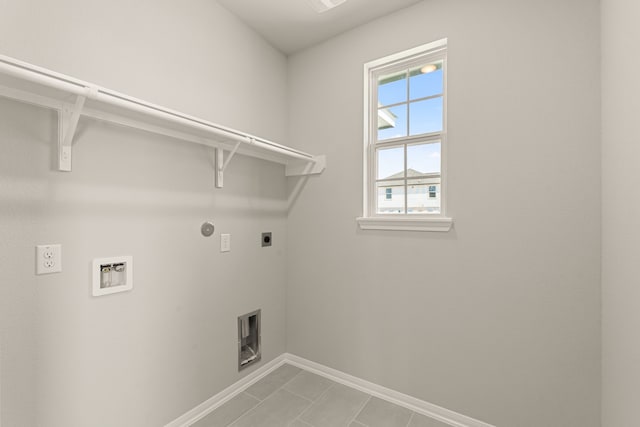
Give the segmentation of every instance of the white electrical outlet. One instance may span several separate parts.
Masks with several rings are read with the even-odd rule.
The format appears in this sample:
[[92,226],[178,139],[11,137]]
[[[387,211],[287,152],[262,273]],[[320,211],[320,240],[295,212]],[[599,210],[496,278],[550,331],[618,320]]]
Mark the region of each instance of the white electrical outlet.
[[36,245],[36,273],[37,275],[61,272],[62,270],[62,266],[61,245],[58,244],[54,245]]
[[221,249],[220,247],[221,252],[230,252],[231,250],[231,235],[229,234],[221,234],[221,241],[220,239],[221,245]]

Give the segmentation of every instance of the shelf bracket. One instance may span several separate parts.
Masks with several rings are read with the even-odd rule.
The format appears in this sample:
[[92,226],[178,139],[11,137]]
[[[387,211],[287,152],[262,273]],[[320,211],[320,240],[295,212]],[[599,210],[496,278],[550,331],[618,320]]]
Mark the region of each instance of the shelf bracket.
[[83,95],[78,95],[75,103],[72,108],[66,106],[61,110],[58,111],[58,170],[62,171],[71,172],[72,147],[73,140],[77,127],[81,112],[87,97]]
[[234,147],[225,161],[224,158],[224,153],[222,148],[216,148],[215,162],[216,174],[215,184],[216,188],[223,188],[223,181],[224,173],[229,163],[237,151],[242,142],[243,141],[238,141]]
[[308,161],[292,161],[286,165],[285,174],[287,177],[292,176],[304,176],[320,174],[325,170],[326,166],[326,155],[319,155],[314,157]]
[[[223,173],[226,169],[229,163],[233,157],[236,153],[238,149],[241,144],[241,141],[238,141],[231,152],[230,153],[223,165],[222,167],[222,171]],[[252,137],[251,140],[253,140]]]
[[223,188],[223,174],[224,154],[222,148],[216,148],[215,151],[214,168],[215,166],[215,188]]

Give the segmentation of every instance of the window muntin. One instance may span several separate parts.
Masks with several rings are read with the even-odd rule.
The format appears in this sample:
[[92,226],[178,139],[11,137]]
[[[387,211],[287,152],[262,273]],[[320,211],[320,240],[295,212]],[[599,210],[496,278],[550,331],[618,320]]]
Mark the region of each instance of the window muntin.
[[368,117],[369,138],[367,148],[370,181],[365,189],[368,193],[368,204],[365,208],[365,216],[418,216],[431,217],[444,215],[442,194],[443,145],[445,141],[445,110],[446,100],[445,87],[446,60],[444,43],[440,43],[436,48],[416,54],[415,50],[404,58],[394,54],[395,59],[368,69],[369,86]]
[[376,90],[373,94],[376,98],[378,123],[378,130],[377,141],[381,141],[443,131],[443,124],[444,75],[443,74],[444,60],[427,61],[414,68],[403,67],[397,72],[382,75],[377,77]]

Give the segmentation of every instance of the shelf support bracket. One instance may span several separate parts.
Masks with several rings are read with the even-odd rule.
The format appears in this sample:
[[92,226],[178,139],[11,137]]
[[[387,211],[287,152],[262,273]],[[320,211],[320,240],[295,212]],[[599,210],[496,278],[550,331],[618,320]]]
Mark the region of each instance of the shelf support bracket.
[[72,148],[73,140],[81,113],[83,107],[87,97],[83,95],[78,95],[75,103],[72,108],[65,107],[58,111],[58,171],[71,172]]
[[287,177],[294,176],[304,176],[320,174],[325,170],[326,166],[326,155],[319,155],[314,157],[308,161],[295,161],[291,162],[286,165],[285,174]]
[[223,173],[226,169],[229,163],[233,157],[236,153],[238,149],[241,144],[241,141],[238,141],[231,152],[230,153],[223,165],[222,167],[222,171]]
[[215,148],[215,157],[214,161],[215,169],[215,188],[223,188],[223,171],[224,157],[224,153],[222,148]]
[[224,173],[229,163],[237,151],[242,142],[243,141],[238,141],[230,153],[228,157],[224,161],[224,153],[222,148],[216,148],[215,162],[216,174],[215,184],[216,188],[223,188],[223,183]]

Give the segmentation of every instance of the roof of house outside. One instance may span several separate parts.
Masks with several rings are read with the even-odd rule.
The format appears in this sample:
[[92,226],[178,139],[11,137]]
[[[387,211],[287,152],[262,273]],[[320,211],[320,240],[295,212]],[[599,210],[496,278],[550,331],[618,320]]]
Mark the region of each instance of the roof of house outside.
[[[408,170],[407,168],[407,173],[406,177],[409,178],[418,177],[422,177],[426,174],[425,173],[417,171],[413,169],[409,168]],[[389,176],[383,179],[389,179],[404,178],[405,176],[403,171],[402,171],[395,174]]]
[[[439,174],[428,174],[411,169],[407,169],[407,178],[411,179],[410,185],[422,185],[426,184],[431,185],[440,185],[440,178]],[[379,180],[378,182],[381,187],[403,187],[405,180],[397,180],[405,177],[403,172],[399,172]],[[387,179],[395,181],[383,182]]]

